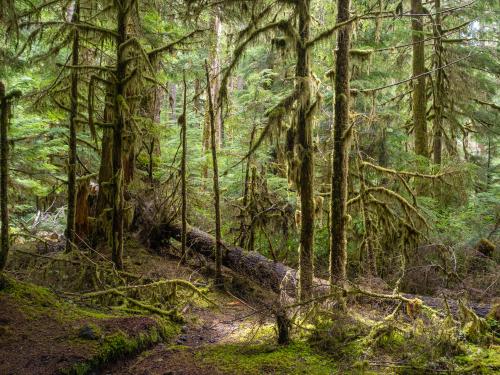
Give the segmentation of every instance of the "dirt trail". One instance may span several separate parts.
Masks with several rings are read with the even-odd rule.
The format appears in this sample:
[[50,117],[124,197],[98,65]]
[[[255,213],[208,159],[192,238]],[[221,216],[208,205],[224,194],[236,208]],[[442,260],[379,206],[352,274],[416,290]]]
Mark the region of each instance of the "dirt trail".
[[172,342],[159,344],[150,350],[142,353],[132,358],[123,359],[102,370],[100,374],[107,375],[196,375],[222,374],[216,368],[202,364],[196,353],[205,346],[237,341],[239,332],[248,330],[258,323],[253,316],[253,310],[241,302],[228,296],[227,298],[219,299],[218,302],[224,302],[220,310],[215,310],[193,306],[185,313],[188,323],[182,327],[181,332]]
[[[125,358],[107,366],[94,374],[107,375],[209,375],[223,374],[213,366],[203,364],[197,353],[207,346],[240,341],[243,332],[249,332],[260,323],[254,308],[226,292],[218,292],[209,296],[214,299],[219,308],[211,306],[203,307],[194,303],[189,303],[182,312],[186,322],[178,336],[169,342],[159,344],[149,350],[130,358]],[[177,259],[163,258],[153,256],[140,265],[142,269],[149,269],[148,274],[167,278],[175,276],[190,279],[194,271],[186,266],[179,265]],[[155,261],[149,265],[151,260]]]

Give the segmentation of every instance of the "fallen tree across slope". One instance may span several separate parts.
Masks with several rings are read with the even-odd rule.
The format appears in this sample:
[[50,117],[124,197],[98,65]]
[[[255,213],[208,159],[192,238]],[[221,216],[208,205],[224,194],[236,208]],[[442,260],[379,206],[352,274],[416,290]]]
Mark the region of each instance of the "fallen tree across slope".
[[[275,262],[256,252],[249,252],[237,246],[227,244],[222,242],[223,256],[222,262],[224,266],[260,285],[277,293],[285,292],[289,297],[295,297],[296,291],[297,271],[279,262]],[[210,259],[214,259],[215,240],[213,236],[197,228],[188,226],[187,235],[187,244],[190,249]],[[162,247],[171,237],[180,241],[182,231],[180,223],[169,223],[155,226],[149,229],[149,245],[153,250]],[[355,288],[353,295],[357,292],[376,298],[407,300],[420,299],[426,306],[439,309],[444,309],[444,304],[441,298],[408,294],[390,295],[368,292]],[[327,280],[315,278],[314,285],[317,294],[330,294],[330,289]],[[491,309],[491,305],[485,304],[470,303],[471,308],[479,317],[485,317]],[[451,311],[455,316],[458,312],[458,301],[448,300],[448,304]]]

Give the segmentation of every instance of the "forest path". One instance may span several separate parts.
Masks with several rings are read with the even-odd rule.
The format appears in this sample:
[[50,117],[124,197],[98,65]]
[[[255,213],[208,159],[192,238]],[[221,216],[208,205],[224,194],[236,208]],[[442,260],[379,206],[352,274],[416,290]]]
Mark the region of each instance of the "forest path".
[[[227,292],[211,292],[209,296],[216,303],[218,307],[200,304],[195,301],[185,306],[182,310],[182,314],[186,321],[177,337],[166,343],[161,343],[148,350],[131,357],[122,359],[105,367],[96,373],[102,375],[189,375],[198,374],[202,375],[223,374],[218,368],[203,363],[202,358],[204,349],[209,346],[243,341],[246,335],[250,334],[261,324],[254,308]],[[145,265],[152,267],[148,273],[168,278],[175,274],[176,278],[191,279],[194,271],[189,267],[179,264],[176,258],[152,256],[154,263]],[[143,263],[140,268],[148,269]]]

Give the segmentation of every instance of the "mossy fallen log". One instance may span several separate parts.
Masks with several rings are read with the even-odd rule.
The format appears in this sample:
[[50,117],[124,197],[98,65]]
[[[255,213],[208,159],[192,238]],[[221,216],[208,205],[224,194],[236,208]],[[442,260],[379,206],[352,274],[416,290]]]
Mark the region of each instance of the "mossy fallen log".
[[[279,262],[275,262],[256,252],[249,252],[237,246],[231,245],[221,242],[223,253],[222,264],[235,272],[248,278],[254,282],[277,293],[284,291],[291,296],[295,296],[297,271]],[[195,227],[188,226],[186,238],[187,245],[191,250],[213,260],[215,256],[215,238],[211,235]],[[149,238],[149,244],[152,249],[157,249],[162,247],[168,238],[173,238],[180,241],[182,229],[180,223],[171,223],[169,224],[162,224],[152,229]]]
[[[290,297],[296,297],[297,275],[296,270],[281,263],[273,261],[256,252],[249,252],[239,247],[222,242],[223,254],[222,262],[224,266],[260,285],[277,293],[285,292]],[[191,250],[213,260],[215,253],[215,237],[195,227],[188,226],[187,235],[187,245]],[[153,249],[158,249],[164,246],[170,238],[181,240],[181,224],[173,222],[174,223],[162,224],[149,228],[149,246]],[[389,295],[364,291],[359,288],[354,288],[350,294],[357,294],[375,298],[392,299],[401,301],[419,299],[427,306],[436,309],[445,311],[445,301],[441,298],[409,294]],[[330,294],[330,289],[327,280],[315,278],[314,282],[315,294]],[[490,304],[469,303],[470,308],[480,317],[485,317],[491,309]],[[452,315],[458,314],[458,302],[454,300],[447,300]]]

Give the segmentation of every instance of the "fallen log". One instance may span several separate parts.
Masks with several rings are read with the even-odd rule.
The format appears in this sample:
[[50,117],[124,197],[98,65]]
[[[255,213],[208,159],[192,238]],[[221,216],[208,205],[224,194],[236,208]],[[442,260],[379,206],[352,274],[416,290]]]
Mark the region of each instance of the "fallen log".
[[[222,245],[223,253],[222,264],[237,273],[248,278],[254,282],[277,293],[284,291],[290,296],[294,297],[296,289],[296,277],[297,271],[279,262],[275,262],[256,252],[249,252],[239,247],[227,244],[223,242]],[[187,246],[192,250],[210,259],[214,259],[215,239],[213,236],[195,227],[188,226],[186,238]],[[173,238],[180,241],[182,229],[180,223],[172,223],[168,224],[162,224],[152,229],[149,238],[149,246],[154,249],[162,246],[165,239]]]
[[[263,287],[278,293],[284,292],[293,299],[296,295],[297,277],[297,271],[279,262],[273,261],[256,252],[249,252],[237,246],[230,245],[222,242],[223,253],[222,264],[233,271],[247,278]],[[197,228],[188,226],[187,235],[187,246],[192,250],[210,259],[214,259],[215,237]],[[163,246],[168,239],[173,238],[180,241],[182,229],[179,223],[169,223],[155,226],[149,230],[149,246],[153,249],[157,249]],[[418,298],[426,305],[432,308],[444,310],[445,306],[443,299],[434,297],[409,294],[400,294],[399,300],[405,300]],[[314,282],[315,294],[327,294],[331,292],[327,280],[315,278]],[[478,316],[485,317],[491,309],[491,305],[487,304],[470,303],[469,305]],[[454,300],[448,300],[448,304],[451,311],[454,315],[458,314],[458,302]],[[398,296],[378,294],[387,300],[391,298],[398,300]],[[371,293],[366,293],[369,297]]]

